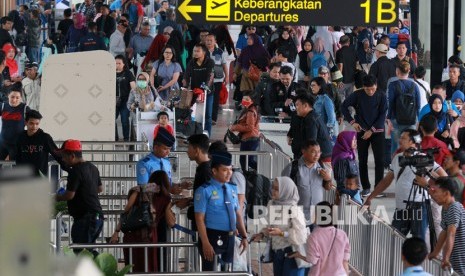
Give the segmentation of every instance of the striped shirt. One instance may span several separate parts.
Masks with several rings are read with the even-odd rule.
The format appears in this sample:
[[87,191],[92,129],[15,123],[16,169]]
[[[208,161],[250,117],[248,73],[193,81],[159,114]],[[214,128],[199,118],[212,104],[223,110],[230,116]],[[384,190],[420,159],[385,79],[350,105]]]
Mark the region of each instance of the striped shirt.
[[450,258],[450,262],[454,271],[460,275],[465,275],[465,210],[461,203],[457,202],[454,202],[446,209],[443,208],[442,213],[442,217],[441,226],[445,232],[449,226],[456,226],[456,231],[455,238]]

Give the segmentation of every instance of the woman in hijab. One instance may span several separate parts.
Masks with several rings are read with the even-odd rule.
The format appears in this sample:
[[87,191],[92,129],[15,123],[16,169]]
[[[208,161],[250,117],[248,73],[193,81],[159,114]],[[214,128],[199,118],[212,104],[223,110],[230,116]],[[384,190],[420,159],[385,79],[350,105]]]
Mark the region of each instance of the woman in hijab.
[[435,137],[440,140],[448,144],[450,143],[450,126],[453,122],[453,118],[447,113],[447,109],[443,108],[443,104],[445,104],[441,96],[436,94],[432,94],[428,101],[428,104],[430,108],[430,112],[424,115],[432,114],[437,120],[437,132],[435,133]]
[[[159,170],[152,173],[149,179],[149,183],[145,185],[140,185],[130,189],[128,195],[128,201],[124,210],[125,213],[129,212],[133,206],[138,206],[138,195],[143,196],[143,199],[150,201],[151,212],[153,217],[151,226],[124,233],[123,243],[151,243],[166,242],[167,224],[165,218],[165,213],[170,211],[167,208],[171,202],[171,198],[169,190],[170,184],[168,176],[164,171]],[[138,248],[131,251],[124,249],[125,264],[133,264],[133,272],[159,272],[157,256],[159,250],[155,248],[147,248],[148,271],[145,271],[145,257],[144,248]],[[109,243],[117,243],[119,238],[119,234],[121,230],[121,222],[116,227]],[[130,263],[130,256],[132,253],[132,263]]]
[[135,112],[136,108],[138,108],[144,111],[154,110],[155,105],[154,102],[154,96],[150,87],[149,82],[149,76],[146,72],[142,72],[137,75],[136,82],[136,89],[131,90],[127,104],[128,110]]
[[152,68],[151,65],[156,61],[162,56],[162,52],[169,38],[170,37],[163,34],[157,34],[153,40],[141,65],[141,68],[146,72],[151,72]]
[[302,43],[302,49],[298,54],[296,57],[296,67],[298,71],[298,82],[301,86],[302,87],[307,88],[309,87],[309,83],[311,79],[310,76],[310,64],[309,55],[311,52],[313,48],[313,41],[310,40],[312,39],[305,39]]
[[240,85],[240,91],[253,91],[258,83],[258,81],[251,80],[248,74],[250,66],[253,62],[261,71],[265,71],[269,63],[270,57],[267,51],[260,42],[258,35],[253,33],[248,36],[247,41],[247,45],[241,52],[240,56],[238,57],[235,72],[236,76],[242,73],[242,79]]
[[284,28],[281,33],[279,37],[271,43],[272,44],[268,47],[268,51],[271,56],[275,56],[276,50],[282,47],[288,50],[289,51],[289,55],[288,62],[293,63],[295,60],[297,53],[297,48],[292,36],[295,35],[292,29]]
[[19,68],[17,63],[15,59],[16,53],[16,48],[10,43],[5,43],[2,50],[5,54],[5,62],[6,66],[1,73],[3,78],[3,83],[0,87],[1,87],[0,94],[0,98],[5,98],[2,100],[7,101],[6,96],[10,90],[13,85],[14,84],[22,81],[22,77],[19,73]]
[[359,171],[358,166],[356,160],[356,156],[357,140],[355,131],[342,131],[338,136],[335,143],[332,154],[331,162],[333,167],[334,177],[336,181],[338,190],[345,188],[345,180],[347,175],[359,175]]
[[458,90],[456,90],[452,95],[451,101],[455,104],[458,110],[462,110],[462,106],[465,101],[465,95],[462,91]]
[[[305,276],[305,268],[299,268],[295,259],[287,258],[286,254],[297,251],[299,246],[305,244],[308,235],[304,215],[302,209],[297,206],[299,199],[298,191],[295,183],[288,177],[277,177],[273,182],[271,196],[272,200],[268,204],[268,209],[274,208],[273,212],[289,212],[291,218],[287,221],[281,221],[275,224],[270,224],[270,226],[264,229],[259,233],[253,236],[253,241],[258,241],[266,237],[271,240],[271,247],[274,252],[273,263],[273,271],[275,276]],[[304,252],[299,252],[304,255]]]
[[87,30],[85,26],[86,18],[83,14],[79,13],[75,13],[73,17],[73,25],[71,25],[66,36],[67,48],[67,53],[70,53],[78,51],[79,42],[81,38],[87,35]]

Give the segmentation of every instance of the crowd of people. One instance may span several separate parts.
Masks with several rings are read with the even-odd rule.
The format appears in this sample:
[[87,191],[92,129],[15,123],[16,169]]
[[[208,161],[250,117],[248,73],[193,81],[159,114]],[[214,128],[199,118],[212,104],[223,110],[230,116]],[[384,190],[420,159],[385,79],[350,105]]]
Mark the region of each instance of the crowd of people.
[[[116,117],[121,119],[123,141],[131,140],[130,115],[137,109],[158,111],[152,152],[136,164],[138,186],[129,191],[126,213],[144,201],[151,202],[153,219],[148,227],[124,233],[124,242],[166,242],[166,229],[179,226],[170,207],[189,208],[189,218],[198,234],[204,270],[213,270],[214,255],[221,255],[222,263],[232,263],[237,236],[241,236],[240,247],[243,252],[250,241],[267,240],[271,242],[274,254],[273,267],[275,275],[341,275],[349,272],[350,245],[346,234],[331,223],[315,223],[309,210],[331,206],[324,199],[324,190],[337,189],[338,199],[346,193],[357,204],[370,205],[374,198],[385,196],[384,191],[395,182],[395,212],[391,225],[404,235],[411,234],[414,238],[406,241],[402,251],[406,274],[421,269],[418,265],[426,258],[426,248],[432,250],[430,257],[442,256],[443,267],[451,267],[461,275],[465,275],[464,237],[465,233],[464,182],[462,167],[465,163],[465,84],[464,63],[456,56],[449,57],[447,66],[448,78],[432,87],[425,81],[426,69],[414,59],[410,40],[401,40],[399,34],[408,34],[408,29],[401,25],[381,34],[377,28],[351,27],[260,26],[244,25],[236,39],[232,38],[226,25],[183,25],[176,22],[175,6],[169,1],[156,1],[152,12],[158,27],[153,37],[146,2],[137,0],[115,1],[108,5],[98,1],[87,0],[73,9],[67,9],[55,30],[50,23],[44,40],[41,25],[51,19],[52,8],[47,2],[40,0],[35,8],[23,5],[0,19],[0,80],[2,129],[0,135],[0,160],[16,160],[17,164],[32,164],[37,175],[47,175],[49,153],[69,172],[67,189],[56,196],[58,200],[66,200],[74,220],[71,236],[74,243],[93,243],[102,230],[103,214],[98,198],[102,185],[97,167],[83,159],[81,142],[68,139],[59,150],[51,137],[40,129],[40,93],[43,61],[52,54],[105,50],[114,56],[116,67]],[[232,169],[232,157],[224,143],[208,139],[218,119],[220,91],[234,83],[234,107],[241,111],[236,122],[230,125],[228,130],[240,134],[240,151],[257,151],[259,147],[261,117],[289,117],[290,123],[287,139],[295,160],[272,182],[268,208],[296,207],[291,220],[278,224],[271,224],[249,239],[245,221],[246,174],[257,170],[257,157],[252,155],[240,157],[241,170]],[[194,134],[188,138],[188,157],[198,165],[193,184],[194,198],[189,200],[171,200],[185,186],[172,185],[172,169],[168,157],[176,136],[170,123],[167,110],[174,94],[197,90],[206,91],[205,134]],[[144,271],[143,250],[125,251],[126,262],[134,260],[134,271]],[[151,249],[149,253],[150,271],[158,271],[163,251]],[[431,156],[426,173],[420,173],[411,156]],[[369,182],[368,159],[370,145],[373,152],[375,169],[374,186]],[[121,222],[110,239],[118,243]],[[195,105],[195,94],[187,109]],[[121,139],[115,128],[115,140]],[[228,67],[229,56],[235,57]]]

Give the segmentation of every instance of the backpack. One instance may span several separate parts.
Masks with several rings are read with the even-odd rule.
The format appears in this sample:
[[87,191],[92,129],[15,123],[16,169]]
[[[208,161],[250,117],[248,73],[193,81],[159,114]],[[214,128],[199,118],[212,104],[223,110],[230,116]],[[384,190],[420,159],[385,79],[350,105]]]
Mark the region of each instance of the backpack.
[[246,171],[243,174],[246,180],[246,199],[247,203],[246,212],[249,218],[254,219],[254,206],[267,206],[268,202],[271,198],[271,183],[270,179],[263,175],[253,172]]
[[313,53],[313,56],[311,60],[311,68],[310,72],[313,78],[314,77],[318,77],[318,69],[322,66],[328,66],[327,61],[324,54],[327,52],[323,52],[321,53]]
[[415,94],[415,84],[413,83],[405,90],[402,89],[400,80],[396,82],[396,90],[397,96],[395,101],[396,109],[396,115],[395,113],[397,123],[401,125],[414,125],[416,122],[418,106],[417,100]]

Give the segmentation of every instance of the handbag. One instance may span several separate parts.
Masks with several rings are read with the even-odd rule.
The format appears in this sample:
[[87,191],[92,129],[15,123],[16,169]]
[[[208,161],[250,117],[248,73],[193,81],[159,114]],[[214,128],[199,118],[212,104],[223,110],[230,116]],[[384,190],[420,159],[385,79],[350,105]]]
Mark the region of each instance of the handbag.
[[266,244],[265,248],[260,257],[260,262],[263,263],[272,263],[274,260],[274,255],[275,253],[273,249],[272,248],[272,240],[273,239],[269,238],[266,243]]
[[192,90],[182,89],[180,93],[180,99],[176,106],[182,109],[188,109],[192,106],[193,92]]
[[222,105],[226,104],[229,96],[228,91],[225,84],[223,82],[220,90],[219,93],[219,104]]
[[237,135],[233,132],[228,129],[225,134],[225,135],[223,140],[226,144],[228,139],[232,144],[240,144],[241,142],[241,135],[239,134]]
[[328,52],[330,53],[330,61],[331,61],[333,65],[330,69],[331,77],[332,81],[341,81],[343,77],[343,75],[342,73],[337,66],[333,57],[331,53],[332,52]]
[[[121,229],[122,232],[125,233],[141,229],[150,227],[152,224],[151,203],[146,197],[146,193],[141,186],[141,190],[138,195],[137,202],[138,200],[138,205],[134,205],[130,210],[130,211],[126,213],[122,213],[120,217]],[[145,199],[142,198],[145,197]]]
[[159,77],[159,68],[161,64],[161,62],[159,62],[156,70],[154,78],[154,82],[153,86],[156,88],[160,87],[161,85],[162,87],[162,79],[163,78]]
[[261,72],[257,65],[256,65],[251,62],[250,63],[249,69],[248,71],[248,75],[249,79],[255,82],[258,82],[260,78]]

